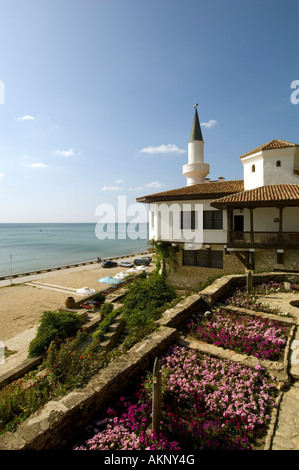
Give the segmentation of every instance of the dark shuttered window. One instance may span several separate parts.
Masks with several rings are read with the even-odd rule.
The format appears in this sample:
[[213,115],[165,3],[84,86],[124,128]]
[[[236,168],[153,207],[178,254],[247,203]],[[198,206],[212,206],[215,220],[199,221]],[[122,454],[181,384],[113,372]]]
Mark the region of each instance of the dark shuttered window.
[[203,229],[222,229],[223,227],[223,215],[222,211],[218,210],[212,211],[203,211]]
[[184,250],[183,255],[183,265],[186,266],[211,267],[209,268],[223,268],[223,252],[216,250]]

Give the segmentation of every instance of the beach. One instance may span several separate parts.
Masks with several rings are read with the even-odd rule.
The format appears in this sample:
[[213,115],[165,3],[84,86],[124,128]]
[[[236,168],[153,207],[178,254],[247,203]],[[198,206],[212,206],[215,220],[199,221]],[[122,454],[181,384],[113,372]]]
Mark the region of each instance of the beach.
[[[100,263],[97,263],[78,267],[17,278],[12,280],[13,284],[11,286],[9,281],[1,281],[0,286],[0,341],[5,342],[29,329],[36,328],[44,311],[53,310],[65,307],[65,301],[67,297],[72,296],[77,302],[85,296],[75,291],[84,287],[94,289],[97,293],[110,287],[109,284],[103,284],[97,281],[102,277],[113,276],[121,272],[126,272],[128,269],[121,266],[110,268],[103,268]],[[133,257],[123,258],[122,260],[132,260],[139,255]],[[152,262],[148,270],[150,271],[154,268]],[[120,261],[116,257],[114,261]]]
[[[9,355],[5,354],[5,361],[0,363],[0,377],[9,372],[27,359],[29,344],[36,335],[37,329],[44,311],[54,311],[60,308],[65,308],[65,299],[70,296],[77,301],[84,299],[85,295],[77,293],[76,290],[85,287],[100,292],[110,287],[108,283],[99,283],[98,279],[108,276],[114,276],[119,273],[129,270],[121,266],[110,268],[103,268],[100,263],[94,263],[50,272],[15,278],[10,285],[10,280],[0,281],[0,341],[9,350]],[[145,253],[127,257],[113,258],[116,262],[125,261],[131,261],[146,254]],[[151,272],[156,267],[153,261],[145,272]]]

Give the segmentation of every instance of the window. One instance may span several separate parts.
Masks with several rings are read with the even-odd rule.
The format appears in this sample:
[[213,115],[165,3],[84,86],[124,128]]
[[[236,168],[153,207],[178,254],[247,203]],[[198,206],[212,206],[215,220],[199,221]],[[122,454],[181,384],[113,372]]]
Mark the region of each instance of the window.
[[276,167],[281,167],[281,162],[282,161],[278,160],[276,162]]
[[255,172],[255,165],[253,164],[251,168],[251,171],[254,172]]
[[218,210],[215,210],[211,211],[203,211],[203,229],[222,229],[223,227],[223,215],[222,211]]
[[186,266],[211,267],[209,268],[223,268],[223,251],[203,250],[184,250],[183,255],[183,265]]
[[181,229],[189,229],[194,230],[198,228],[198,219],[197,212],[195,211],[181,211]]

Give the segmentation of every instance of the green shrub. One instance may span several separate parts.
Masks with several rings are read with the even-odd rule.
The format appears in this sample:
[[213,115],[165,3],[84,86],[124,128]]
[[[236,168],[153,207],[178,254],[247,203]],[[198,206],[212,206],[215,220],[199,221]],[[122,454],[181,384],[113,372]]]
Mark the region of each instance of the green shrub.
[[156,311],[167,303],[172,301],[176,296],[175,290],[168,283],[164,277],[157,275],[153,275],[145,279],[137,279],[132,285],[124,301],[123,307],[124,309],[124,318],[129,322],[131,316],[141,312],[145,312],[150,316],[154,316]]
[[155,321],[160,317],[163,306],[172,301],[176,298],[175,290],[169,285],[165,277],[155,274],[145,279],[141,278],[137,279],[132,285],[123,303],[123,319],[126,321],[127,327],[132,337],[133,342],[139,341],[145,336],[150,333],[156,328]]
[[105,301],[106,295],[100,292],[96,294],[95,294],[93,298],[94,301],[104,303]]
[[109,302],[110,303],[106,303],[102,305],[101,304],[100,313],[102,319],[103,319],[110,313],[114,310],[114,308],[113,304]]
[[37,356],[45,353],[52,340],[59,338],[63,339],[77,331],[82,325],[84,321],[75,313],[71,312],[57,312],[47,311],[43,313],[40,324],[38,328],[36,337],[31,342],[29,346],[29,357]]
[[121,311],[121,307],[116,309],[114,309],[112,303],[107,303],[109,304],[105,304],[101,307],[101,311],[103,310],[106,312],[103,319],[98,327],[98,328],[94,335],[94,339],[98,341],[102,341],[106,332],[107,332],[111,324],[114,320],[120,313]]

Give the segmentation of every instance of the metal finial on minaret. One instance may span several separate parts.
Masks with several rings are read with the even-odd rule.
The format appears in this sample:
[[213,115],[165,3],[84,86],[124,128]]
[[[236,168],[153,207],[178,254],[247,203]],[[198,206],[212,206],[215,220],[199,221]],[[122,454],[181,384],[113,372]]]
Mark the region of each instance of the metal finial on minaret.
[[199,104],[195,104],[194,107],[196,109],[198,105]]

